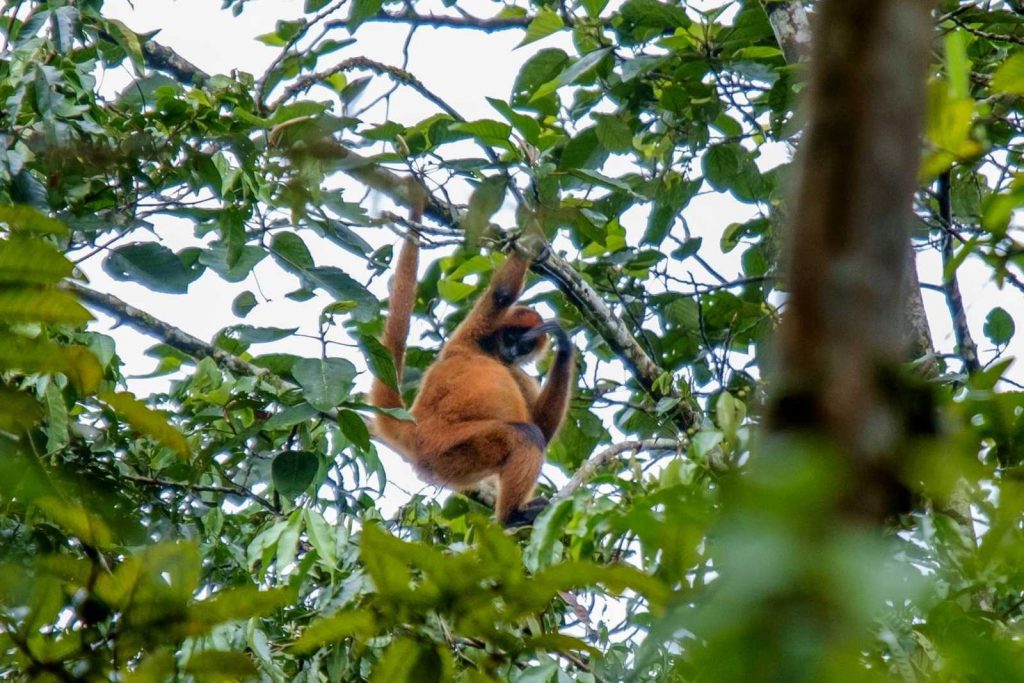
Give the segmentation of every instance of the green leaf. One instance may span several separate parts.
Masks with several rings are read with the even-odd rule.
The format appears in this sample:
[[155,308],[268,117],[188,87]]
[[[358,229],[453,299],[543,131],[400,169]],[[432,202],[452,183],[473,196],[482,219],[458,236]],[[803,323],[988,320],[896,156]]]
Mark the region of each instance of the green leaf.
[[542,85],[533,94],[530,100],[536,100],[552,93],[562,86],[572,84],[595,68],[610,52],[612,48],[600,48],[583,56],[563,71],[555,78]]
[[506,178],[502,175],[494,175],[483,180],[476,188],[470,198],[466,216],[464,220],[467,243],[471,248],[478,244],[480,239],[488,227],[490,218],[499,210],[504,200],[506,189]]
[[229,338],[236,339],[248,344],[264,343],[268,343],[288,338],[294,335],[298,328],[255,327],[248,325],[233,325],[222,330]]
[[356,373],[356,367],[348,360],[332,358],[333,359],[301,359],[292,366],[292,374],[303,390],[303,397],[314,407],[323,411],[332,410],[348,396]]
[[1024,51],[1018,51],[1006,59],[996,70],[991,81],[991,88],[993,92],[1011,95],[1024,95]]
[[395,361],[390,350],[386,347],[375,337],[368,335],[360,335],[357,341],[367,361],[369,368],[374,376],[391,389],[399,390]]
[[47,384],[44,396],[44,403],[46,411],[47,427],[47,454],[55,453],[70,443],[68,410],[62,393],[55,383],[51,381]]
[[[29,394],[23,391],[17,391],[0,385],[0,430],[10,433],[17,434],[33,427],[42,419],[44,414],[43,409],[38,402]],[[47,407],[47,414],[51,409]]]
[[541,129],[540,125],[535,119],[530,116],[516,112],[511,107],[508,103],[498,99],[488,97],[487,100],[492,106],[496,110],[504,116],[523,137],[530,144],[536,146],[539,144]]
[[81,325],[93,319],[92,315],[82,306],[72,294],[59,290],[22,287],[0,289],[0,320],[11,322],[28,322],[65,323],[73,325]]
[[398,638],[388,647],[383,656],[374,668],[370,679],[371,683],[419,683],[427,681],[446,681],[450,679],[452,666],[450,654],[435,647],[409,638]]
[[168,418],[165,413],[151,409],[129,392],[104,392],[97,397],[109,406],[119,418],[140,432],[170,448],[182,457],[189,457],[190,449],[187,442],[182,434],[168,423]]
[[285,429],[304,422],[318,415],[319,411],[314,407],[304,402],[297,405],[288,407],[271,417],[263,424],[262,429],[268,431],[272,431],[280,429]]
[[0,336],[0,368],[21,370],[25,372],[62,373],[66,375],[80,394],[91,394],[96,391],[103,377],[102,367],[94,355],[85,348],[77,346],[64,347],[41,339],[32,339],[11,335]]
[[193,655],[185,666],[185,672],[201,683],[233,683],[239,681],[257,679],[259,675],[259,671],[248,655],[238,652],[211,650],[207,650]]
[[373,613],[365,610],[353,610],[341,612],[313,621],[289,649],[297,654],[301,655],[310,653],[325,645],[353,637],[360,638],[368,638],[376,632],[377,627]]
[[508,147],[511,128],[508,124],[490,119],[482,119],[478,121],[450,123],[449,130],[466,133],[486,144],[490,145]]
[[548,48],[540,51],[526,62],[520,70],[513,87],[513,95],[517,101],[528,101],[538,87],[558,76],[570,58],[563,50],[555,48]]
[[338,414],[338,424],[346,438],[358,448],[364,451],[368,451],[371,447],[370,439],[370,435],[366,424],[360,415],[351,410],[340,410]]
[[303,512],[305,517],[305,526],[310,543],[320,557],[322,565],[332,571],[336,568],[338,562],[337,551],[337,541],[338,535],[335,526],[329,524],[321,513],[313,509],[305,508]]
[[305,0],[304,5],[304,13],[311,13],[316,12],[324,8],[328,4],[330,0]]
[[254,294],[250,291],[245,291],[240,294],[233,300],[231,308],[234,315],[242,318],[246,317],[251,310],[256,307],[258,303]]
[[190,609],[190,618],[202,632],[224,622],[246,619],[268,615],[282,608],[294,604],[297,598],[295,591],[289,588],[275,588],[263,590],[256,586],[245,586],[237,588],[228,588],[219,592],[210,598],[194,604]]
[[455,303],[464,299],[474,293],[476,289],[474,286],[451,279],[444,279],[438,281],[437,285],[440,296],[447,301]]
[[380,308],[380,302],[360,283],[349,276],[340,269],[333,267],[316,267],[303,272],[303,276],[313,285],[324,290],[338,301],[349,301],[354,303],[355,307],[352,312],[352,317],[359,322],[369,322],[377,316]]
[[523,553],[524,562],[527,568],[534,572],[544,567],[549,566],[558,560],[555,548],[565,532],[566,525],[572,517],[574,506],[574,501],[570,498],[559,501],[543,510],[535,522],[529,541]]
[[596,132],[599,142],[608,150],[612,152],[626,152],[632,148],[633,131],[622,115],[615,115],[597,114],[596,119]]
[[1000,307],[996,307],[990,311],[986,319],[983,329],[984,333],[989,340],[997,346],[1004,346],[1011,340],[1015,332],[1015,324],[1013,319],[1007,311]]
[[272,479],[276,490],[283,496],[290,498],[294,498],[304,493],[313,482],[319,470],[320,464],[319,459],[314,453],[303,451],[283,451],[273,458],[271,469]]
[[146,242],[127,245],[113,249],[111,254],[103,261],[103,266],[110,276],[120,281],[132,281],[158,292],[181,294],[186,293],[189,285],[195,278],[185,267],[177,256],[170,249],[156,242]]
[[967,33],[962,28],[946,33],[945,42],[945,61],[946,71],[953,97],[965,99],[970,97],[969,84],[969,76],[972,66],[967,55]]
[[314,259],[301,237],[292,232],[280,232],[274,235],[270,245],[270,250],[275,259],[285,268],[294,272],[303,272],[316,266]]
[[692,22],[680,6],[662,3],[655,0],[631,0],[624,4],[620,10],[620,16],[629,25],[656,29],[664,31],[687,27]]
[[49,243],[36,239],[14,238],[0,241],[0,283],[54,284],[65,278],[70,277],[74,266],[68,259]]
[[29,232],[65,236],[69,234],[68,228],[61,222],[49,217],[33,208],[23,205],[0,205],[0,223],[5,223],[12,232]]
[[125,51],[130,58],[138,74],[144,71],[144,57],[141,43],[138,35],[117,19],[105,18],[108,34],[112,36],[117,44]]
[[547,8],[542,8],[529,24],[525,35],[523,39],[517,47],[521,47],[528,44],[544,38],[560,30],[564,27],[564,23],[561,17],[555,12]]
[[348,20],[348,29],[350,33],[355,31],[362,23],[379,12],[383,4],[383,0],[353,0],[351,9]]

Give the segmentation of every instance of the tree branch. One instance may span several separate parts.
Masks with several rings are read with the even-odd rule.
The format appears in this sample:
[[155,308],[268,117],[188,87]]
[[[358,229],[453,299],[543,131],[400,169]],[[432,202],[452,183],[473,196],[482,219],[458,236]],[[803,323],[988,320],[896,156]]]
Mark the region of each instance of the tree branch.
[[592,456],[581,465],[569,482],[553,495],[550,502],[554,504],[572,496],[574,492],[597,473],[598,469],[612,459],[625,453],[635,454],[641,451],[657,451],[678,452],[686,445],[673,439],[658,438],[635,441],[625,441],[614,445]]
[[950,314],[956,342],[956,350],[964,365],[965,371],[969,374],[975,374],[980,368],[976,346],[971,334],[955,270],[952,265],[955,257],[953,241],[951,202],[950,171],[940,174],[937,185],[939,217],[943,225],[941,246],[943,269],[943,289]]
[[[382,11],[366,20],[368,22],[393,23],[411,24],[418,27],[423,26],[437,28],[469,29],[490,33],[511,30],[522,30],[528,27],[533,18],[528,16],[520,17],[503,17],[481,18],[468,15],[458,16],[430,14],[420,14],[408,9],[401,12],[392,12]],[[327,23],[327,27],[339,27],[348,25],[346,21],[333,21]]]
[[65,281],[64,287],[90,305],[109,314],[120,322],[125,323],[146,334],[157,338],[172,347],[194,358],[210,357],[220,365],[237,374],[259,378],[279,388],[297,388],[273,373],[203,341],[163,321],[140,309],[134,307],[113,295],[102,293],[72,281]]
[[765,3],[765,8],[770,24],[787,63],[793,64],[807,60],[810,51],[811,37],[810,26],[806,12],[800,0],[784,0],[780,1],[770,0]]
[[237,496],[253,500],[275,514],[279,514],[280,510],[265,498],[239,485],[225,486],[190,484],[134,475],[122,475],[126,479],[143,485],[164,488],[169,488],[193,492],[205,492],[218,493]]

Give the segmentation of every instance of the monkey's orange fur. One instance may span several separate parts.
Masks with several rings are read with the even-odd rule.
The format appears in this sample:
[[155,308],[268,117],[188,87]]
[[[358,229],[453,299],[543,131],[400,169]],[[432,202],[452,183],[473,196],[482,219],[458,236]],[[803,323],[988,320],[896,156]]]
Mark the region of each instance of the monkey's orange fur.
[[[544,323],[538,313],[526,307],[512,306],[522,291],[529,263],[513,251],[464,321],[458,326],[424,376],[411,412],[416,422],[403,421],[381,414],[375,421],[375,433],[407,459],[426,480],[457,489],[466,489],[495,474],[498,480],[497,518],[505,524],[529,523],[547,501],[530,502],[543,460],[545,447],[555,435],[566,415],[572,379],[573,351],[564,332],[553,323]],[[390,313],[382,343],[394,354],[399,381],[402,375],[405,347],[416,291],[418,245],[412,235],[403,242],[391,294]],[[546,331],[556,332],[559,340],[556,358],[542,388],[516,364],[544,349]],[[371,390],[371,403],[381,408],[404,408],[400,393],[376,379]],[[420,212],[414,211],[413,220],[418,221]]]

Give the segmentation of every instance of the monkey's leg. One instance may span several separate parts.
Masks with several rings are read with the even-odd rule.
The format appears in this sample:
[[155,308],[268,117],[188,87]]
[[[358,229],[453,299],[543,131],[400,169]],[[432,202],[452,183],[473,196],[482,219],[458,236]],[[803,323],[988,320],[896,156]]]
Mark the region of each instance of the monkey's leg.
[[[436,425],[421,425],[421,432],[434,435],[431,439],[420,444],[421,465],[438,482],[453,488],[466,488],[491,475],[498,475],[499,487],[496,509],[498,520],[507,524],[511,515],[525,506],[530,500],[543,461],[544,437],[540,429],[531,423],[481,420],[447,424],[440,428]],[[529,523],[540,509],[531,508],[533,515],[519,524]]]

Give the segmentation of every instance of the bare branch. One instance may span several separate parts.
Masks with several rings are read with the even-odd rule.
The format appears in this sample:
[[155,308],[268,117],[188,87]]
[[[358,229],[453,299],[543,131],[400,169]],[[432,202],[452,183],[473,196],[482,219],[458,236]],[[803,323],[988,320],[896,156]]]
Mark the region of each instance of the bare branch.
[[655,451],[678,452],[684,448],[685,444],[675,440],[663,438],[659,439],[648,439],[636,441],[625,441],[614,445],[592,456],[581,465],[569,482],[553,495],[550,502],[554,504],[572,496],[574,492],[595,475],[602,466],[612,459],[627,453],[634,455],[641,451]]
[[939,177],[937,185],[939,217],[944,227],[941,245],[943,268],[943,289],[950,314],[956,342],[956,351],[963,362],[965,371],[969,374],[977,372],[980,368],[976,346],[971,334],[955,269],[952,264],[955,258],[953,241],[951,199],[950,174],[948,170]]

